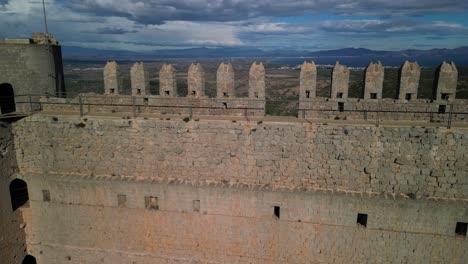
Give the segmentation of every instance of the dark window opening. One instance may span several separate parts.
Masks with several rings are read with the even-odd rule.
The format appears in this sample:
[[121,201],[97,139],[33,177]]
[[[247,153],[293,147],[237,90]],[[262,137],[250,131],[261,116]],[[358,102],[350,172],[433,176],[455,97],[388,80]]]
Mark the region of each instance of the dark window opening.
[[163,92],[165,92],[165,95],[170,96],[170,91],[167,90]]
[[441,99],[444,100],[448,100],[450,97],[450,93],[442,93],[441,95]]
[[149,100],[149,98],[145,97],[144,100],[144,101],[146,104]]
[[280,217],[280,207],[278,206],[274,206],[274,216],[279,219]]
[[446,111],[446,105],[439,105],[438,112],[439,113],[445,113]]
[[141,89],[137,89],[137,94],[140,95],[141,95]]
[[196,95],[196,91],[191,91],[192,96],[193,95]]
[[258,92],[255,92],[254,95],[255,99],[256,98],[260,97],[258,96]]
[[306,98],[310,98],[310,91],[307,90],[306,93]]
[[367,225],[367,221],[368,215],[366,214],[358,213],[357,220],[357,224],[361,226],[366,227]]
[[343,93],[339,92],[338,94],[337,92],[337,98],[343,98]]
[[118,207],[126,207],[127,203],[127,196],[123,194],[119,194],[117,195]]
[[224,102],[222,103],[225,110],[226,109],[228,108],[227,103],[228,102]]
[[411,100],[412,98],[412,94],[410,93],[406,93],[405,98],[407,100]]
[[9,84],[5,83],[0,85],[0,113],[3,114],[11,113],[16,111],[15,99],[14,94],[13,87]]
[[229,97],[227,92],[223,92],[223,97]]
[[456,235],[465,236],[467,235],[468,225],[468,223],[461,222],[457,222],[456,224],[456,228],[455,231]]
[[149,196],[145,196],[145,208],[151,210],[159,210],[159,208],[158,197]]
[[370,93],[370,98],[373,99],[377,99],[377,93]]
[[50,195],[50,191],[48,190],[43,189],[42,191],[43,197],[43,201],[46,202],[50,202],[51,198]]
[[16,179],[11,182],[9,187],[12,206],[13,211],[14,211],[24,205],[26,205],[29,200],[29,196],[26,182],[20,179]]
[[344,103],[343,102],[339,102],[338,105],[338,111],[340,112],[344,112]]
[[115,89],[110,89],[110,93],[113,94],[115,93]]
[[22,264],[36,264],[37,262],[36,263],[36,258],[30,255],[26,255],[22,262]]
[[193,211],[196,212],[200,212],[200,200],[193,200]]

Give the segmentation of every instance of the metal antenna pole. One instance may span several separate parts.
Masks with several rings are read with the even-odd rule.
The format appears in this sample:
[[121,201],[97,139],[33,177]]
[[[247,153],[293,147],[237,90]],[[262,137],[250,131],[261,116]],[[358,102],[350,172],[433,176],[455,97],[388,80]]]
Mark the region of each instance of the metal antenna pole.
[[[56,79],[53,69],[51,58],[52,54],[50,44],[51,46],[50,41],[48,27],[47,20],[46,9],[45,0],[42,0],[43,14],[45,30],[47,41],[47,49],[48,53],[47,58],[48,56],[49,70],[49,78],[56,81]],[[61,90],[58,89],[61,89],[56,87],[55,90],[55,96],[61,97]],[[55,84],[56,86],[58,85],[56,84]]]
[[45,27],[45,31],[48,36],[49,32],[48,34],[48,28],[46,15],[45,0],[42,0],[43,11],[44,23]]

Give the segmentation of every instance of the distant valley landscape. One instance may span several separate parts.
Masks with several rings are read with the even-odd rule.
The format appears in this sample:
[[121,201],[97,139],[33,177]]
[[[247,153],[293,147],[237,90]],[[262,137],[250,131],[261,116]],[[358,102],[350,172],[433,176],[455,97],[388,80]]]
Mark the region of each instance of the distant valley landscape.
[[238,58],[270,58],[272,63],[294,65],[300,64],[305,60],[312,60],[319,64],[333,64],[337,61],[352,67],[364,67],[371,61],[375,61],[380,60],[386,66],[400,66],[405,60],[416,61],[422,66],[429,67],[435,67],[443,61],[452,61],[459,65],[468,65],[468,46],[461,47],[453,49],[434,49],[424,50],[410,49],[398,51],[382,51],[359,48],[348,48],[333,50],[316,51],[292,50],[285,49],[277,50],[265,50],[254,48],[233,47],[174,49],[157,50],[150,52],[139,52],[112,50],[102,50],[69,46],[63,45],[63,51],[64,59],[70,61],[74,60],[87,61],[100,61],[104,62],[108,60],[127,61],[154,61],[160,59],[198,59],[217,58],[221,59]]

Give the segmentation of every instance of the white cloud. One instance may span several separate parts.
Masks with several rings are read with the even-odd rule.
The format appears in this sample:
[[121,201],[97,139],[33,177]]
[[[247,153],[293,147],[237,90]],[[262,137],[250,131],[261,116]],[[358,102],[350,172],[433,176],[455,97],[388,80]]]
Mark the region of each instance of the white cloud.
[[[467,12],[468,1],[447,0],[444,4],[434,0],[384,0],[328,0],[295,1],[273,0],[254,1],[246,0],[78,0],[47,0],[47,9],[50,31],[65,45],[105,49],[122,49],[147,51],[164,47],[209,46],[251,46],[273,48],[303,48],[312,49],[351,46],[368,47],[380,42],[382,46],[405,49],[405,44],[428,37],[433,37],[425,43],[435,46],[447,45],[460,46],[468,42],[468,30],[465,24],[442,21],[422,22],[415,19],[393,17],[399,15],[428,14],[446,12]],[[35,31],[44,31],[41,1],[25,0],[0,0],[0,37],[26,37]],[[319,13],[329,14],[332,18],[328,21],[304,22],[296,22],[292,19],[281,22],[284,17]],[[366,14],[366,20],[354,16]]]

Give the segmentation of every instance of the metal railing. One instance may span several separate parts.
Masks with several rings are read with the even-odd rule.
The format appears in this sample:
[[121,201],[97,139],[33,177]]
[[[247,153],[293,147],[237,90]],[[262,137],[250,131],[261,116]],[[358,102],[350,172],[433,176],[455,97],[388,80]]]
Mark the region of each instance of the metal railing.
[[[288,107],[286,115],[293,113],[297,118],[308,119],[344,119],[348,118],[373,122],[377,125],[382,121],[422,121],[444,123],[448,128],[452,127],[454,121],[467,122],[468,111],[454,111],[458,108],[463,110],[468,109],[467,105],[451,103],[443,104],[444,109],[436,109],[439,103],[429,102],[425,103],[419,102],[413,103],[409,102],[403,103],[397,102],[391,103],[391,110],[388,103],[384,108],[380,102],[345,102],[348,107],[340,109],[334,105],[338,102],[322,101],[318,102],[291,100],[252,99],[248,98],[207,98],[139,96],[113,96],[103,95],[81,96],[72,99],[68,98],[57,98],[31,94],[32,95],[19,95],[14,98],[18,114],[28,114],[43,110],[51,106],[77,107],[70,112],[79,112],[80,116],[96,113],[114,113],[111,108],[123,108],[127,111],[117,111],[123,113],[131,113],[135,117],[142,113],[154,113],[150,109],[157,109],[162,115],[166,111],[177,109],[184,112],[191,119],[195,113],[201,114],[202,110],[217,110],[219,115],[226,114],[246,117],[253,116],[259,116],[259,113],[268,114],[268,107],[282,105]],[[316,104],[311,107],[301,107],[301,103]],[[407,110],[412,108],[426,110]],[[416,118],[422,118],[422,120],[413,120]]]

